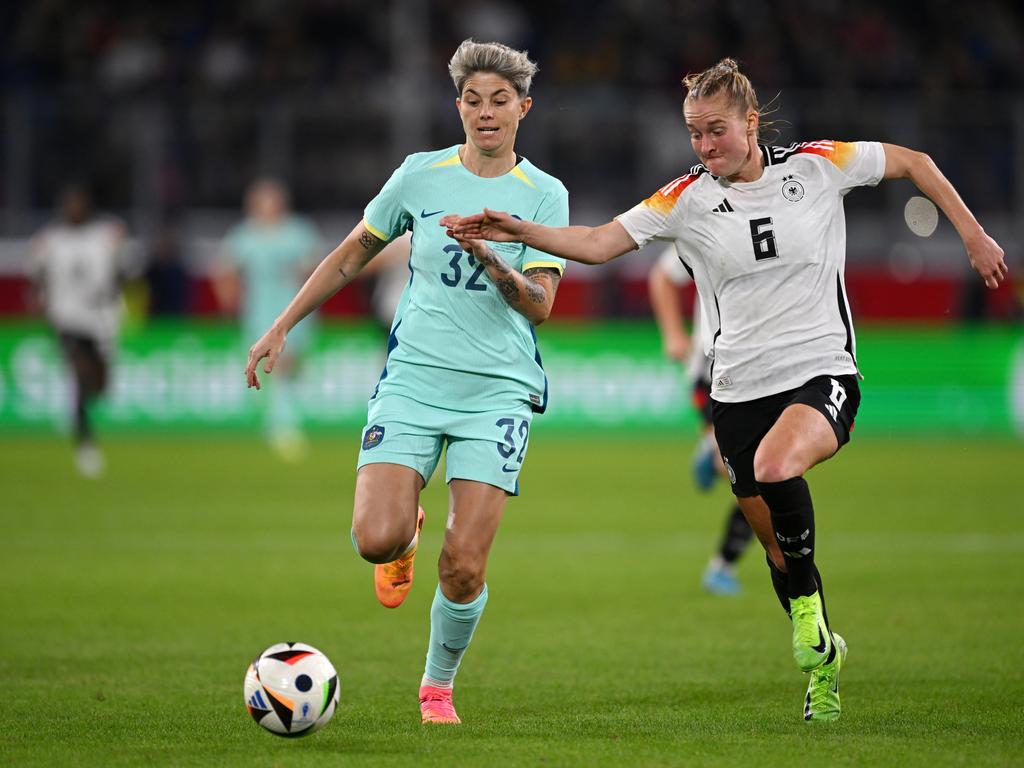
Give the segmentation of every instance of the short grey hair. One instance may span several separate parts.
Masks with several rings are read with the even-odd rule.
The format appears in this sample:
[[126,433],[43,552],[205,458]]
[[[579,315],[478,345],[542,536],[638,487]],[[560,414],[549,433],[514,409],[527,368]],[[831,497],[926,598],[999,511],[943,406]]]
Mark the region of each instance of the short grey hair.
[[467,79],[472,75],[479,72],[493,73],[509,81],[521,98],[528,95],[532,79],[538,70],[537,64],[528,58],[527,52],[516,50],[498,42],[478,43],[469,38],[462,42],[449,62],[449,72],[460,95]]

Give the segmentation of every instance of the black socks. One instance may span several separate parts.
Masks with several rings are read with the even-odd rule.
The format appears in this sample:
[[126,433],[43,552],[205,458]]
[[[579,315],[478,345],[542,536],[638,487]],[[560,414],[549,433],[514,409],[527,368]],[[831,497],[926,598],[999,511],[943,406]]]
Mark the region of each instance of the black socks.
[[737,502],[733,507],[728,518],[719,550],[719,554],[723,561],[730,564],[735,562],[746,549],[753,535],[753,531]]
[[800,476],[775,483],[758,482],[761,493],[770,510],[773,527],[788,570],[788,598],[812,595],[818,588],[813,558],[815,542],[813,505],[806,481]]

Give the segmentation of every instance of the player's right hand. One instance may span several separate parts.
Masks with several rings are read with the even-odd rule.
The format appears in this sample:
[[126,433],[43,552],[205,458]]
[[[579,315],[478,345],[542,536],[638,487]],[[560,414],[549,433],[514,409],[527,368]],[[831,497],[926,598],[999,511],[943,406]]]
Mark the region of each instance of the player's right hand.
[[505,212],[495,211],[485,208],[482,213],[464,217],[448,216],[442,218],[440,223],[447,228],[449,236],[458,239],[488,240],[494,242],[515,242],[520,241],[526,225],[522,220],[512,216]]
[[965,245],[971,265],[980,275],[990,289],[997,289],[1000,282],[1006,279],[1009,271],[1004,259],[1004,250],[986,233],[982,232],[968,243],[965,239]]
[[263,367],[265,373],[271,373],[284,349],[286,341],[286,334],[282,331],[272,327],[250,348],[245,373],[248,388],[255,387],[258,391],[261,387],[256,371],[257,366],[263,358],[268,358]]
[[689,337],[678,336],[666,339],[663,345],[665,355],[670,359],[677,362],[686,362],[690,354],[691,348],[691,341]]

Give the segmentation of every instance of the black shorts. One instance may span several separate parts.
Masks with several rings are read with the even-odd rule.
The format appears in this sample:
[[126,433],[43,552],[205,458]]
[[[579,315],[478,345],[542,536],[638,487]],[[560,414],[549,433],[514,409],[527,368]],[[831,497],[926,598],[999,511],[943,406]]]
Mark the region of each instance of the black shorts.
[[711,391],[712,385],[709,379],[700,377],[693,382],[692,395],[692,403],[694,408],[700,415],[704,426],[710,426],[712,423],[712,406]]
[[787,407],[794,404],[807,404],[822,413],[835,432],[840,448],[849,441],[861,397],[858,381],[854,375],[826,376],[814,377],[800,387],[747,402],[731,403],[712,401],[712,412],[716,438],[736,496],[747,497],[759,495],[753,467],[755,453],[761,441],[770,430]]
[[84,391],[93,395],[106,391],[109,371],[109,363],[105,347],[94,338],[80,334],[58,331],[58,338],[66,360],[75,376],[79,391]]
[[107,360],[100,345],[96,339],[80,333],[57,331],[58,339],[65,356],[70,359],[81,356],[85,358],[90,364],[106,367]]

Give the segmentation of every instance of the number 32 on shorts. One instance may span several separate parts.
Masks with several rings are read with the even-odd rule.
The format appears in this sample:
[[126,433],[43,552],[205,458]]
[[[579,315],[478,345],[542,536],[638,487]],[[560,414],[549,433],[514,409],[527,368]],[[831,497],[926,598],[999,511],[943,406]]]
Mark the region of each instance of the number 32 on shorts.
[[[524,458],[528,440],[529,422],[524,419],[519,421],[517,430],[517,420],[510,417],[505,417],[497,420],[494,425],[504,430],[503,440],[495,445],[498,453],[505,462],[501,469],[505,472],[517,472],[521,467]],[[514,466],[509,466],[512,455],[517,455],[512,462]]]

